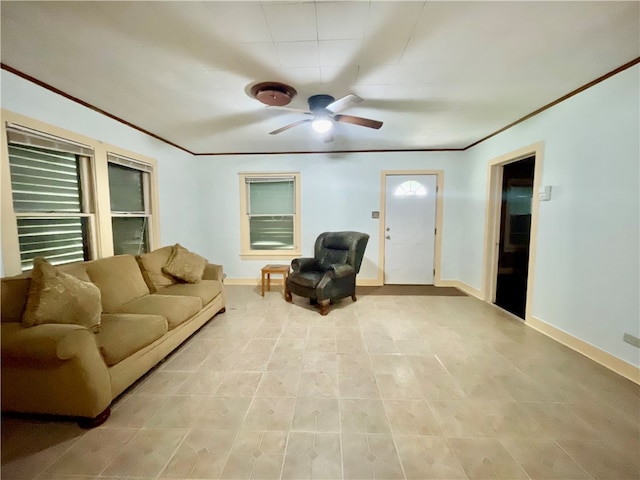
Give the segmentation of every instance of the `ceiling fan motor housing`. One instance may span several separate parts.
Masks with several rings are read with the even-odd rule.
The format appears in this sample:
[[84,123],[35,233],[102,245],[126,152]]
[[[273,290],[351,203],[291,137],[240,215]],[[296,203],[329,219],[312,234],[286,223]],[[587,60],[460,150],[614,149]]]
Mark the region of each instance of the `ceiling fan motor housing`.
[[312,112],[321,111],[325,110],[327,106],[335,101],[335,98],[332,96],[324,94],[317,94],[319,95],[314,95],[308,98],[308,102],[309,108]]

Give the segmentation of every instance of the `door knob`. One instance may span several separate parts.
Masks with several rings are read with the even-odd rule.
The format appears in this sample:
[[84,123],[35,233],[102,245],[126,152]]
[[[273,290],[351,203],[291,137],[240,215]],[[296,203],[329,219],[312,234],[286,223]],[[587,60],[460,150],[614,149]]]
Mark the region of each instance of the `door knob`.
[[386,239],[390,239],[391,238],[390,235],[386,235],[385,237]]

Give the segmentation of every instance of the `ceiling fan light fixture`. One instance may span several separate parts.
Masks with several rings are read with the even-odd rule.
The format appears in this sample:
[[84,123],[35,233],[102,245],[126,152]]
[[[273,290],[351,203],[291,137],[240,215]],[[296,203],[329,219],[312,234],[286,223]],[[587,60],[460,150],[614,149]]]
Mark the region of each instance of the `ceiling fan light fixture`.
[[318,133],[324,134],[332,129],[333,123],[328,117],[323,116],[319,116],[314,119],[311,124],[313,129]]

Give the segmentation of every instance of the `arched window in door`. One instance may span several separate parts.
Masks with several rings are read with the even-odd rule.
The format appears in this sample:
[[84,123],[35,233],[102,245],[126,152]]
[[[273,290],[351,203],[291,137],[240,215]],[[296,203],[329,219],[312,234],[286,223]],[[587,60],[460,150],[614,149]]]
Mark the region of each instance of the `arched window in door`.
[[427,191],[426,187],[419,182],[413,180],[409,180],[404,182],[398,186],[394,192],[394,196],[400,197],[409,196],[426,196],[428,192]]

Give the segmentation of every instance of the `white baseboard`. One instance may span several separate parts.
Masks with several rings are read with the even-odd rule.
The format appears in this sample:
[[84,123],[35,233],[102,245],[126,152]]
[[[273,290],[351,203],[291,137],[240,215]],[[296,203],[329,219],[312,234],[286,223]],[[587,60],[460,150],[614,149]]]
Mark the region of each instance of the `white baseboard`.
[[637,384],[640,384],[640,368],[626,362],[586,342],[535,317],[531,317],[525,323],[529,326],[594,361]]
[[[226,277],[224,281],[224,285],[236,285],[257,286],[261,286],[261,278],[230,278]],[[283,285],[283,279],[281,278],[271,278],[271,285]]]
[[[261,285],[261,278],[230,278],[226,277],[224,281],[225,285],[251,285],[249,286]],[[356,286],[382,286],[377,279],[360,279],[356,278]],[[281,278],[271,278],[271,285],[283,285],[283,279]]]
[[456,280],[441,280],[435,285],[438,286],[449,287],[453,287],[457,288],[465,293],[469,295],[477,298],[481,300],[484,300],[482,292],[460,281]]

